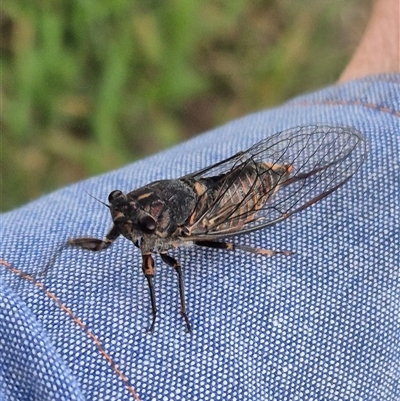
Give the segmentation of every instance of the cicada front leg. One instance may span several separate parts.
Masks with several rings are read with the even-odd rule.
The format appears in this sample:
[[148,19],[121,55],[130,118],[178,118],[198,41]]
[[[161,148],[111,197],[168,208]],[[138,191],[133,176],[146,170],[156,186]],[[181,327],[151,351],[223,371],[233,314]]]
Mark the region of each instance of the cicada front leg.
[[68,240],[68,245],[70,246],[79,247],[87,250],[96,251],[100,251],[107,248],[112,245],[112,243],[120,236],[120,232],[116,226],[114,225],[106,236],[104,240],[88,237],[72,239]]
[[148,282],[149,292],[151,301],[152,313],[152,322],[150,328],[147,330],[151,333],[153,333],[157,314],[157,310],[155,293],[153,280],[155,273],[154,260],[151,253],[142,253],[142,270]]

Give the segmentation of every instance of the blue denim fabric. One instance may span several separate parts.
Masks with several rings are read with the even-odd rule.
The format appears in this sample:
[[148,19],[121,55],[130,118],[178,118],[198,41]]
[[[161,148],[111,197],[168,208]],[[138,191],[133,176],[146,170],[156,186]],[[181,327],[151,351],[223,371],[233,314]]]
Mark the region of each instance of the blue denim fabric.
[[[188,312],[194,334],[186,334],[184,322],[180,316],[176,273],[156,256],[157,272],[155,283],[159,312],[153,336],[146,332],[151,320],[147,283],[141,271],[141,256],[133,244],[121,238],[109,249],[98,253],[66,248],[52,265],[44,280],[45,289],[0,265],[0,400],[132,400],[137,395],[142,400],[400,400],[400,394],[400,95],[400,75],[392,74],[366,78],[299,97],[275,109],[262,111],[232,122],[171,149],[115,171],[69,186],[1,216],[1,259],[13,267],[31,275],[40,272],[52,258],[59,245],[71,237],[88,236],[104,237],[111,224],[109,210],[84,192],[106,201],[109,191],[116,189],[126,192],[157,179],[178,177],[227,157],[278,131],[294,126],[323,123],[354,126],[367,136],[370,147],[368,158],[363,167],[352,180],[334,194],[281,224],[238,238],[239,242],[272,249],[289,249],[297,252],[295,256],[270,258],[245,253],[197,248],[180,249],[171,253],[181,261],[184,270]],[[55,294],[74,316],[54,301],[51,294]]]

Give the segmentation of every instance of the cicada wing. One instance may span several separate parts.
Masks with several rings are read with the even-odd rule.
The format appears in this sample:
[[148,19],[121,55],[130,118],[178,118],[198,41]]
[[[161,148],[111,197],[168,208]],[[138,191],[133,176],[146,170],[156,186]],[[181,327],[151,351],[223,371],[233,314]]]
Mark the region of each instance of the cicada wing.
[[[336,190],[350,179],[360,167],[364,160],[367,152],[367,144],[361,133],[352,127],[332,126],[306,126],[294,128],[277,133],[257,143],[250,148],[214,165],[184,177],[195,180],[211,178],[219,185],[209,187],[199,197],[199,202],[208,203],[206,210],[191,217],[188,240],[192,238],[215,239],[250,232],[279,222],[317,202]],[[246,175],[246,183],[239,174],[251,165],[261,166],[253,176]],[[240,196],[232,195],[235,200],[228,204],[226,192],[230,189],[233,194],[240,193]],[[259,186],[260,181],[266,181],[268,177],[268,184]],[[275,180],[271,180],[272,175],[275,175]],[[257,196],[257,203],[253,200]]]
[[242,151],[237,153],[229,158],[223,160],[212,165],[196,171],[197,172],[190,173],[184,176],[180,177],[180,179],[188,179],[192,178],[194,179],[198,178],[214,176],[228,172],[232,169],[232,166],[237,165],[238,161],[242,160],[243,156],[247,153]]

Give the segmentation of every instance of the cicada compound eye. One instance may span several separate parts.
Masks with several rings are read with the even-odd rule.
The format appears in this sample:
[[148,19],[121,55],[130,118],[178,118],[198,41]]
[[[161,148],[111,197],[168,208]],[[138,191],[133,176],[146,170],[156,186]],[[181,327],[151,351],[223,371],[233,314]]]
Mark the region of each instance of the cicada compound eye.
[[108,197],[108,201],[111,203],[116,199],[119,197],[121,197],[123,195],[122,191],[118,190],[115,190],[111,192]]
[[141,216],[138,221],[138,224],[143,233],[148,234],[155,232],[156,228],[156,224],[155,219],[148,215],[143,215],[145,216]]

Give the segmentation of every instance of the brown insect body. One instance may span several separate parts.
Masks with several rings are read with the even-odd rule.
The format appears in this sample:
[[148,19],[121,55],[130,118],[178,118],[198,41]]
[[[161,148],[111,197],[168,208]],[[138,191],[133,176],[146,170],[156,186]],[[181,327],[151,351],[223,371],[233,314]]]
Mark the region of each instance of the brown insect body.
[[109,207],[114,224],[104,240],[93,238],[69,239],[69,245],[95,251],[107,248],[121,235],[133,242],[141,250],[143,262],[142,268],[149,286],[153,317],[149,331],[153,330],[157,312],[153,280],[155,272],[152,253],[159,253],[163,261],[177,271],[182,313],[189,332],[191,328],[187,315],[182,274],[180,263],[167,254],[168,250],[186,243],[209,247],[231,250],[237,249],[269,256],[280,254],[291,255],[291,251],[275,251],[216,241],[229,236],[252,231],[275,224],[302,210],[330,194],[348,181],[361,165],[366,151],[366,143],[359,132],[349,127],[307,126],[281,132],[256,144],[247,151],[239,153],[214,165],[177,179],[156,181],[126,194],[118,190],[112,191],[109,196]]
[[215,231],[235,234],[247,223],[251,220],[279,188],[280,184],[286,181],[290,173],[291,166],[273,166],[260,162],[250,162],[237,167],[226,174],[195,180],[193,186],[200,200],[186,223],[184,233],[188,236],[206,235],[211,229]]
[[[212,226],[214,230],[223,230],[236,233],[244,224],[248,222],[273,194],[272,188],[278,190],[278,181],[288,176],[289,168],[278,166],[270,167],[261,163],[253,163],[245,166],[241,166],[230,172],[229,177],[225,174],[199,179],[159,180],[124,195],[118,191],[116,197],[110,197],[110,210],[116,229],[124,236],[135,243],[140,239],[142,252],[163,252],[176,247],[183,242],[192,241],[192,237],[206,234]],[[154,220],[155,230],[145,234],[140,220],[147,218]],[[241,216],[247,216],[243,220],[239,219],[237,224],[227,223],[229,218]]]

